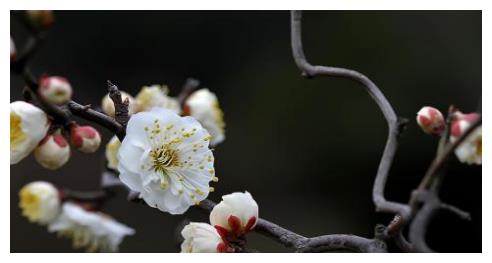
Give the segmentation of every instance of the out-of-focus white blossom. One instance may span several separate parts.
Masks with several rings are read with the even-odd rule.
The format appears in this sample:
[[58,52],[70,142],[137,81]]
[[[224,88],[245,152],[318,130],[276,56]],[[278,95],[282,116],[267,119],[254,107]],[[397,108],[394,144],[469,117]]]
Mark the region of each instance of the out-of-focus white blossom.
[[153,85],[151,86],[144,86],[137,95],[135,101],[136,99],[135,111],[137,112],[148,111],[155,107],[165,108],[179,114],[181,110],[179,103],[175,98],[168,96],[168,90],[167,86]]
[[107,166],[112,169],[117,170],[118,168],[118,159],[117,154],[121,145],[121,143],[117,136],[113,136],[106,146],[105,155],[108,162]]
[[20,201],[19,205],[22,210],[22,215],[28,218],[30,222],[38,223],[44,225],[53,221],[59,215],[60,205],[58,189],[48,182],[40,181],[35,182],[32,182],[22,187],[19,193]]
[[63,104],[67,102],[71,99],[72,95],[72,88],[68,80],[62,77],[56,76],[44,76],[41,77],[39,86],[38,93],[46,102],[59,105]]
[[117,252],[120,244],[125,236],[132,235],[136,232],[131,228],[114,220],[107,215],[97,212],[90,212],[71,202],[65,202],[62,208],[62,212],[48,227],[48,232],[57,232],[60,236],[67,237],[72,239],[74,248],[86,248],[88,252]]
[[[461,162],[469,164],[474,164],[481,165],[482,161],[482,127],[480,126],[474,131],[456,148],[455,153],[457,157]],[[480,115],[477,113],[462,114],[461,112],[456,112],[455,115],[456,117],[451,126],[451,132],[450,141],[453,143],[477,120]]]
[[47,116],[43,111],[29,103],[21,101],[15,101],[10,104],[10,164],[16,164],[30,154],[38,144],[45,136],[49,127],[49,122]]
[[61,167],[69,161],[70,155],[70,148],[66,139],[62,136],[59,130],[54,133],[46,136],[39,144],[34,151],[34,155],[35,159],[39,164],[45,168],[53,170],[57,169]]
[[429,134],[436,135],[440,135],[444,131],[445,127],[445,121],[443,116],[441,112],[437,109],[429,106],[424,106],[417,114],[417,122],[424,132]]
[[87,153],[92,153],[96,151],[99,147],[101,142],[101,138],[99,132],[94,128],[90,126],[75,126],[71,128],[71,144],[77,149],[82,152]]
[[27,18],[33,27],[45,30],[52,26],[54,22],[54,16],[53,11],[49,10],[27,10],[26,13]]
[[184,113],[193,117],[199,121],[203,126],[210,134],[212,136],[211,141],[212,146],[216,145],[221,142],[225,139],[225,124],[222,111],[220,108],[218,100],[215,94],[205,88],[194,92],[189,97],[185,102],[185,106]]
[[224,252],[228,252],[229,250],[228,246],[224,243],[214,227],[209,224],[203,223],[198,223],[192,222],[185,226],[181,233],[184,239],[183,243],[181,245],[181,253],[207,253]]
[[120,178],[131,190],[138,192],[148,205],[173,214],[182,214],[192,205],[197,204],[208,196],[209,190],[209,181],[218,179],[214,176],[214,157],[209,147],[210,135],[193,117],[181,117],[174,112],[163,108],[154,108],[152,111],[133,114],[127,125],[126,136],[121,145],[118,154]]
[[224,195],[221,202],[215,206],[210,214],[210,222],[217,230],[222,237],[227,236],[228,233],[243,234],[252,230],[256,225],[258,218],[258,205],[249,192],[242,193],[240,192],[235,192],[235,193]]
[[[108,93],[108,95],[104,96],[102,100],[101,105],[103,112],[112,117],[116,116],[115,115],[115,108],[114,104]],[[136,103],[134,98],[129,94],[123,91],[120,91],[121,95],[122,101],[125,101],[127,98],[129,102],[128,108],[129,112],[130,115],[134,113],[135,113]]]

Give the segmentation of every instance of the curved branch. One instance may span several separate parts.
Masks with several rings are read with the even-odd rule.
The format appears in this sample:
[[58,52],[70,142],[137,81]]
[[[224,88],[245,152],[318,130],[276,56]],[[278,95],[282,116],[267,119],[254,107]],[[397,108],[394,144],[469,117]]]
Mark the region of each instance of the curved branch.
[[[376,239],[369,239],[353,235],[340,234],[326,235],[310,238],[305,237],[264,219],[259,218],[254,230],[256,232],[266,236],[279,243],[287,247],[291,247],[295,248],[297,252],[319,252],[341,250],[348,250],[358,252],[386,252],[386,246],[384,242]],[[200,202],[199,207],[205,211],[210,212],[216,204],[210,200],[206,199]]]
[[302,11],[291,11],[291,41],[293,56],[298,67],[306,77],[324,76],[345,78],[361,83],[379,107],[387,122],[389,131],[387,141],[378,169],[373,188],[373,201],[376,207],[376,211],[400,214],[404,220],[410,218],[410,207],[405,204],[389,201],[384,198],[384,191],[390,168],[394,158],[398,144],[397,139],[406,121],[405,119],[398,118],[394,110],[391,105],[377,86],[366,76],[356,71],[343,68],[311,65],[306,59],[304,53],[302,45],[301,27]]
[[348,250],[356,252],[366,252],[379,253],[386,252],[386,244],[381,241],[373,239],[369,239],[353,235],[341,234],[333,234],[331,235],[327,235],[310,238],[308,240],[302,247],[298,249],[298,252],[320,252],[329,251],[344,250]]

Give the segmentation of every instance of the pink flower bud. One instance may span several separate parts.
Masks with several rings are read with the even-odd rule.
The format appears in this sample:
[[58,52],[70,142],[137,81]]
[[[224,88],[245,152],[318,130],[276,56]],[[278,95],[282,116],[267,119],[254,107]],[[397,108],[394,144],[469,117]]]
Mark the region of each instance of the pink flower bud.
[[443,116],[441,112],[435,108],[428,106],[424,106],[417,114],[417,122],[424,132],[434,135],[440,135],[444,131],[445,127],[445,121]]
[[57,169],[63,166],[69,160],[70,154],[70,148],[65,138],[61,135],[60,131],[55,132],[55,133],[48,135],[42,140],[34,151],[34,156],[36,160],[39,164],[45,168],[53,170]]
[[72,93],[72,89],[70,84],[65,78],[56,76],[43,76],[40,80],[40,84],[38,92],[39,94],[46,102],[59,105],[67,102],[71,99]]
[[92,153],[96,151],[99,147],[101,142],[101,138],[99,132],[94,128],[90,126],[76,126],[71,129],[71,144],[80,151],[86,153]]

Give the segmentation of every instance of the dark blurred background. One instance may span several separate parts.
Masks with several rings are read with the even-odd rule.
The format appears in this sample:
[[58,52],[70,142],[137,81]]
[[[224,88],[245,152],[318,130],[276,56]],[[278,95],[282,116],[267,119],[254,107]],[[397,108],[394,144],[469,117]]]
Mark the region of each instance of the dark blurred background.
[[[344,79],[320,78],[308,80],[302,78],[291,57],[289,12],[285,11],[56,11],[56,21],[43,46],[30,65],[35,74],[46,73],[68,77],[75,91],[74,99],[85,104],[98,105],[106,92],[106,80],[111,79],[122,89],[135,95],[144,84],[167,84],[175,96],[187,77],[195,77],[217,94],[225,114],[227,139],[215,150],[217,175],[221,178],[209,198],[219,202],[221,195],[236,191],[249,190],[260,205],[260,216],[306,236],[334,233],[349,233],[371,237],[375,223],[389,223],[391,215],[375,213],[371,197],[372,185],[387,134],[386,122],[376,105],[358,84]],[[305,51],[310,63],[352,68],[369,76],[381,89],[395,108],[398,115],[409,118],[410,122],[404,134],[389,179],[386,193],[387,199],[406,202],[434,157],[437,139],[421,132],[415,122],[415,114],[423,105],[432,105],[445,112],[450,103],[467,112],[476,110],[481,94],[481,11],[317,11],[305,13],[303,25]],[[46,180],[61,186],[81,190],[97,190],[104,160],[104,146],[97,153],[88,155],[74,151],[68,164],[54,172],[43,169],[30,157],[11,167],[10,231],[12,252],[71,252],[71,242],[48,233],[46,228],[28,223],[18,209],[18,190],[32,180]],[[459,163],[453,158],[442,189],[442,200],[471,212],[473,221],[464,223],[451,214],[443,214],[433,221],[427,237],[432,248],[447,252],[481,252],[481,167],[471,167]],[[129,203],[121,193],[102,210],[137,230],[136,235],[126,238],[121,246],[121,252],[179,252],[178,244],[174,237],[177,227],[184,219],[208,222],[208,217],[193,207],[183,216],[172,216],[146,206]],[[267,252],[291,251],[256,233],[249,236],[249,247]],[[16,20],[11,20],[11,35],[20,48],[27,34]],[[11,101],[20,99],[23,81],[11,74]],[[111,137],[111,133],[99,126],[105,144]]]

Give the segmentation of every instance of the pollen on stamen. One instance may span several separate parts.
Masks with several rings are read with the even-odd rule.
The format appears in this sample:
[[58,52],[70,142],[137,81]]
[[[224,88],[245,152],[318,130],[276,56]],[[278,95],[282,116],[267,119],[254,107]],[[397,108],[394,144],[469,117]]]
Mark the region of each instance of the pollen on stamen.
[[212,179],[213,182],[218,182],[219,180],[219,178],[215,176],[213,176]]
[[213,187],[209,187],[209,192],[214,192],[215,190],[215,188]]

